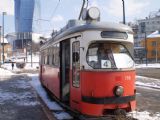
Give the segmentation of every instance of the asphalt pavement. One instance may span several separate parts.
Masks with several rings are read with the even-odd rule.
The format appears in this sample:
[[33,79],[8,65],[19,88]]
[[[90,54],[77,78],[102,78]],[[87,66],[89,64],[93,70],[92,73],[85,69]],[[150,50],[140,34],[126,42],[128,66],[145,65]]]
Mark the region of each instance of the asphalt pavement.
[[0,82],[0,120],[48,120],[48,118],[45,112],[44,111],[39,99],[35,91],[31,86],[28,81],[29,81],[28,77],[25,75],[11,75],[13,76],[9,76],[1,77]]

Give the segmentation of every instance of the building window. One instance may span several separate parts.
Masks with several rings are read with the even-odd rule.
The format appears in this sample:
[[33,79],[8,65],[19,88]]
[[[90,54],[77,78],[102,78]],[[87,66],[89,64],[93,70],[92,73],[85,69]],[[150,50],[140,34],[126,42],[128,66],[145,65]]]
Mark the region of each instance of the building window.
[[151,54],[152,56],[156,56],[156,51],[154,50],[152,50]]
[[152,41],[152,46],[156,47],[154,46],[156,46],[156,41]]

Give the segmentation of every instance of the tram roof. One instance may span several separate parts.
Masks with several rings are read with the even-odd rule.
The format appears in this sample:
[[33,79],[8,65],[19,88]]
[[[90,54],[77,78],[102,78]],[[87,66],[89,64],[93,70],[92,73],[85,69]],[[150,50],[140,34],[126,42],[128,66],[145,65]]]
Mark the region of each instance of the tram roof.
[[96,30],[97,31],[111,31],[124,32],[133,33],[132,29],[128,26],[123,24],[118,23],[106,22],[90,22],[75,20],[70,20],[67,25],[63,28],[57,33],[53,35],[51,39],[42,46],[43,49],[44,47],[49,45],[53,42],[57,41],[62,38],[75,33],[87,31],[87,30],[92,31]]

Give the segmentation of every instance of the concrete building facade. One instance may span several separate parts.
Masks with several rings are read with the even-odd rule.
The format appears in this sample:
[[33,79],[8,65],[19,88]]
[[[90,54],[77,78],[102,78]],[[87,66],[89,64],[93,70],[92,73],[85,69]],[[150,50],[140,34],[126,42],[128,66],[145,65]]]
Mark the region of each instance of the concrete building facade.
[[156,31],[156,30],[160,31],[160,10],[153,12],[151,12],[149,16],[144,19],[138,20],[137,19],[138,26],[136,26],[137,32],[135,35],[135,45],[136,47],[140,47],[141,45],[141,40],[144,40],[145,38],[145,33],[146,35],[146,36]]

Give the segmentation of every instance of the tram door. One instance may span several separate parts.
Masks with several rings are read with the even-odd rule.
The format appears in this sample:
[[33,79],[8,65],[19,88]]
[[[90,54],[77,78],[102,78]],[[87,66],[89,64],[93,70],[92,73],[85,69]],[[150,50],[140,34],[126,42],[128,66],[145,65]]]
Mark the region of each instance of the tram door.
[[64,102],[69,103],[70,89],[69,79],[70,67],[70,40],[68,39],[69,40],[62,41],[60,44],[60,56],[61,54],[60,59],[60,72],[61,70],[60,75],[61,81],[60,85],[61,87],[60,86],[61,91],[60,89],[61,96],[61,100]]

